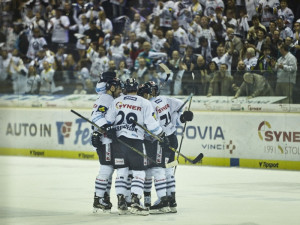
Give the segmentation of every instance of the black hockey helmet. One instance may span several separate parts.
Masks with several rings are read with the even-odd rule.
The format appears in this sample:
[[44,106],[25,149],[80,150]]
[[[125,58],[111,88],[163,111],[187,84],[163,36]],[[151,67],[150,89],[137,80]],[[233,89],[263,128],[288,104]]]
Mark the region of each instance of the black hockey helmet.
[[158,96],[160,93],[158,85],[153,81],[149,81],[145,84],[148,84],[151,88],[151,89],[155,91],[155,96]]
[[111,71],[105,71],[107,72],[103,72],[101,75],[100,81],[102,82],[106,82],[115,78],[116,78],[116,73]]
[[137,95],[142,96],[142,98],[145,93],[148,94],[152,94],[152,90],[150,85],[146,83],[145,84],[141,84],[138,88]]
[[108,90],[113,86],[118,87],[119,85],[122,89],[123,88],[123,84],[120,79],[116,78],[115,78],[108,80],[106,83],[106,90]]
[[136,79],[132,78],[128,79],[125,82],[124,87],[127,93],[133,92],[137,92],[138,88],[138,81],[137,83]]

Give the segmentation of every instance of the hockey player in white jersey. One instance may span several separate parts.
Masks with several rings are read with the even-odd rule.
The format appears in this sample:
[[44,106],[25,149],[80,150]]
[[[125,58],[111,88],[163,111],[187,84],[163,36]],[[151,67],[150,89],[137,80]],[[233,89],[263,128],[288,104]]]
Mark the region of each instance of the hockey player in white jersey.
[[[152,157],[150,158],[156,162],[156,164],[152,163],[148,161],[148,167],[146,171],[146,177],[144,187],[144,205],[149,208],[150,214],[155,214],[166,213],[170,211],[168,204],[168,198],[166,194],[166,175],[164,167],[165,160],[164,159],[162,149],[164,147],[168,147],[169,144],[166,138],[161,147],[158,141],[146,133],[144,142],[146,150],[147,156]],[[150,84],[141,84],[138,90],[138,95],[148,100],[152,97],[152,89]],[[152,177],[154,177],[154,183],[157,195],[159,199],[158,203],[151,206],[151,195],[152,181]]]
[[129,168],[132,170],[133,177],[131,187],[131,213],[142,215],[149,215],[149,209],[146,208],[139,202],[143,194],[145,175],[145,171],[147,163],[147,159],[138,154],[127,146],[130,146],[145,154],[145,150],[143,142],[144,136],[144,130],[136,125],[132,120],[147,126],[150,131],[157,135],[163,135],[162,129],[154,117],[154,112],[151,103],[147,100],[137,95],[138,83],[132,78],[126,80],[124,87],[127,93],[127,95],[120,96],[113,101],[106,115],[106,119],[109,124],[113,124],[114,129],[109,132],[109,136],[113,138],[117,138],[118,140],[126,143],[126,145],[121,144],[118,150],[114,154],[114,165],[117,170],[116,181],[115,181],[119,213],[123,213],[126,211],[127,207],[125,199],[126,189],[127,185],[126,180]]
[[[104,211],[110,211],[112,205],[110,201],[110,192],[112,176],[114,170],[112,160],[112,153],[113,149],[118,147],[118,143],[112,143],[112,140],[108,138],[104,133],[104,135],[98,132],[96,128],[93,127],[94,131],[91,138],[92,144],[96,149],[99,159],[100,165],[100,169],[95,181],[95,191],[93,207],[96,213],[98,209],[102,209]],[[122,91],[122,84],[118,78],[114,78],[106,81],[106,93],[101,94],[95,102],[93,106],[93,110],[91,120],[93,122],[104,129],[107,122],[105,116],[109,106],[114,99],[119,96]]]
[[[177,124],[181,123],[185,123],[187,121],[192,121],[193,117],[193,113],[190,111],[186,111],[182,112],[178,111],[183,103],[181,100],[164,96],[159,96],[159,90],[158,86],[155,82],[151,81],[147,83],[152,87],[152,98],[149,99],[155,110],[156,116],[169,142],[168,146],[163,146],[163,156],[165,159],[165,163],[171,162],[175,160],[175,152],[170,149],[169,146],[176,149],[178,148],[178,142],[176,134],[176,128]],[[175,195],[175,183],[174,168],[166,168],[165,171],[167,184],[166,188],[169,204],[170,209],[172,213],[177,213],[177,205]],[[157,204],[159,204],[159,201],[157,201],[152,208]]]

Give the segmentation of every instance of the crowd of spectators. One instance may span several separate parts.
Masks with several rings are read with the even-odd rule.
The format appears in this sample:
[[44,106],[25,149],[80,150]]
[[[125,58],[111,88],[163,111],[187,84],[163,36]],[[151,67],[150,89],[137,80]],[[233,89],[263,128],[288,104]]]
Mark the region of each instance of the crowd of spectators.
[[192,91],[195,95],[210,96],[247,96],[251,98],[258,96],[286,96],[285,103],[300,103],[300,76],[299,72],[300,52],[300,5],[291,0],[161,0],[2,0],[0,6],[0,93],[29,94],[94,94],[96,85],[102,73],[106,71],[115,71],[118,77],[124,81],[132,76],[141,83],[153,80],[159,84],[165,81],[167,75],[159,64],[163,63],[169,67],[172,72],[167,82],[162,88],[161,93],[168,95],[189,95]]

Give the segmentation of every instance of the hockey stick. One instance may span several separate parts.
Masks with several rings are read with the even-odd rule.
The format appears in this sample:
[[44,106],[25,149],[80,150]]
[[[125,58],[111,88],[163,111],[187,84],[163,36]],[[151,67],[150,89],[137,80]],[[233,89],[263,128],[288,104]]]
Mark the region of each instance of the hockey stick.
[[[184,135],[186,128],[187,122],[185,122],[184,125],[183,131],[179,147],[177,158],[176,160],[178,161],[179,160],[179,156],[180,154],[183,141],[185,135]],[[188,111],[190,110],[192,99],[193,93],[191,93],[189,101]],[[176,166],[174,170],[174,174],[175,174],[177,166]],[[187,101],[188,100],[186,100],[185,105]]]
[[171,74],[171,70],[163,63],[160,63],[159,65],[164,71],[167,75],[166,79],[164,81],[160,86],[160,88],[164,87],[164,86],[168,80]]
[[193,94],[192,92],[190,95],[181,106],[177,111],[179,113],[186,104],[189,100],[190,101],[190,105],[192,100]]
[[[189,162],[193,164],[195,164],[200,161],[203,157],[203,154],[201,153],[193,160],[190,159],[186,157],[186,156],[179,152],[174,148],[170,146],[169,145],[169,149],[170,149],[176,153],[177,153]],[[145,127],[144,126],[140,124],[136,121],[132,119],[131,120],[132,122],[136,124],[136,125],[140,127],[151,136],[160,142],[160,143],[164,141],[158,136],[154,134]]]
[[[158,163],[148,156],[144,154],[135,148],[126,143],[119,139],[117,139],[118,142],[126,146],[143,157],[147,158],[148,160],[157,165],[158,165]],[[83,116],[77,112],[73,110],[71,110],[71,112],[88,122],[95,127],[96,127],[101,134],[103,134],[106,132],[103,129],[93,122],[91,121],[87,118]],[[173,167],[178,165],[178,161],[176,165],[176,163],[173,163],[176,161],[169,163],[165,165],[167,169],[168,168]]]

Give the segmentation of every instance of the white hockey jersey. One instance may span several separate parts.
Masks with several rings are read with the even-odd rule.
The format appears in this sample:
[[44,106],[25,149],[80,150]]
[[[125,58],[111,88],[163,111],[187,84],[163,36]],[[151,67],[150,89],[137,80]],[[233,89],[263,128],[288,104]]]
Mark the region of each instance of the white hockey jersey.
[[144,130],[131,121],[134,120],[140,124],[147,127],[148,130],[157,135],[161,133],[162,129],[160,126],[158,121],[156,121],[155,116],[151,103],[147,100],[139,96],[135,95],[124,95],[119,97],[114,100],[109,108],[107,113],[105,117],[110,124],[114,124],[114,126],[117,130],[117,137],[124,136],[133,139],[137,139],[144,140]]
[[179,122],[179,117],[181,113],[182,112],[177,112],[177,111],[181,106],[183,103],[181,100],[164,96],[156,96],[158,97],[151,98],[150,101],[155,111],[157,120],[159,121],[160,125],[167,136],[168,136],[175,132],[177,123]]
[[[101,95],[100,95],[96,101],[94,102],[93,109],[91,117],[91,121],[98,125],[100,127],[101,127],[107,123],[105,116],[112,101],[114,100],[112,96],[105,93]],[[107,138],[106,135],[102,135],[101,138],[102,143],[104,144],[108,144],[112,142],[111,139]],[[94,130],[97,130],[97,128],[94,128]]]

